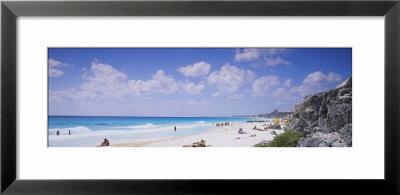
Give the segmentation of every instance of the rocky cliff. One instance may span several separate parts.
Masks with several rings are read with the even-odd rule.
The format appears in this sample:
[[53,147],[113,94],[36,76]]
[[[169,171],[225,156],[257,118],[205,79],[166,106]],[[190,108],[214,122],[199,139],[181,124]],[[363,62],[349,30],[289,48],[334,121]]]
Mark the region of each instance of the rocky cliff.
[[294,114],[292,119],[285,129],[293,129],[297,132],[303,132],[303,136],[299,141],[297,147],[326,147],[343,146],[352,147],[352,79],[351,77],[332,90],[327,91],[308,96],[306,96],[301,104],[296,104]]

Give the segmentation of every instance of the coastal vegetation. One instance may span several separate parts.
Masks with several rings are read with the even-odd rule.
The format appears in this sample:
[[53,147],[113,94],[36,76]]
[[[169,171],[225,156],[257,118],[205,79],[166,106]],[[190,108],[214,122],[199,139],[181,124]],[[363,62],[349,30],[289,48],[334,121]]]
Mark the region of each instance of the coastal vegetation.
[[255,147],[296,147],[298,143],[299,140],[303,134],[304,133],[300,132],[296,133],[293,129],[288,129],[290,130],[287,130],[283,133],[275,136],[273,140],[271,141],[265,141],[255,145]]

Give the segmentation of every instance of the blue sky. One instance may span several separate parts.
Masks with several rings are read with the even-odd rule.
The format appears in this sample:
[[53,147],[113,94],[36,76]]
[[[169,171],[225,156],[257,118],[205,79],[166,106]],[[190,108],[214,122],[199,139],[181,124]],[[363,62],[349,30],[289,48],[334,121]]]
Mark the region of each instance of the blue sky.
[[294,104],[301,102],[304,96],[323,91],[333,88],[352,75],[352,48],[48,48],[49,82],[49,115],[114,116],[224,116],[268,113],[275,109],[286,111],[293,110]]

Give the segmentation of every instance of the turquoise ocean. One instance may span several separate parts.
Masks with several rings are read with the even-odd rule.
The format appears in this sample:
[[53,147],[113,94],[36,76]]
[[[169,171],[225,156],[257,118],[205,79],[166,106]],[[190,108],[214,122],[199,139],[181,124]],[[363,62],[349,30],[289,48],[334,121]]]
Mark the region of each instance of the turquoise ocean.
[[[234,123],[238,123],[245,122],[249,120],[260,120],[256,118],[222,117],[127,117],[105,116],[48,116],[48,147],[94,147],[102,142],[106,137],[110,142],[110,144],[125,143],[155,139],[169,138],[172,137],[196,134],[208,131],[214,129],[214,124],[227,122]],[[177,130],[173,131],[176,125]],[[57,136],[57,131],[61,134]],[[68,134],[70,130],[71,135]]]

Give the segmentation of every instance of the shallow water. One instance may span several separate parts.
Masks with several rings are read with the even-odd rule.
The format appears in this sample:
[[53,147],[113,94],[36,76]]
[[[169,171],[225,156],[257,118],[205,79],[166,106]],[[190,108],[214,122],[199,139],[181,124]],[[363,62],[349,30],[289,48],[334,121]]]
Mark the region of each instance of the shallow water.
[[[200,133],[213,129],[215,123],[222,123],[227,122],[234,123],[245,122],[248,120],[261,120],[256,118],[244,118],[222,117],[117,117],[95,116],[48,116],[48,147],[93,147],[100,144],[104,138],[110,139],[110,144],[123,143],[146,140],[188,135]],[[56,131],[60,131],[60,136],[56,135]],[[176,125],[177,130],[173,131]],[[69,129],[71,133],[69,136]]]

